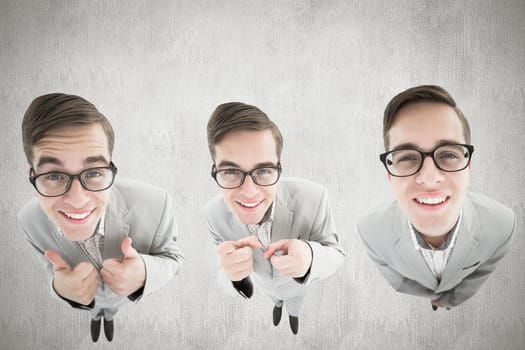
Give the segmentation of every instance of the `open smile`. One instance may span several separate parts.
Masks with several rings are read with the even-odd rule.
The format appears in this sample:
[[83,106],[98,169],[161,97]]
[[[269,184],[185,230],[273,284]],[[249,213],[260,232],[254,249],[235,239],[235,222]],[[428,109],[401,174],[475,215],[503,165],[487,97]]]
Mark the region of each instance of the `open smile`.
[[236,201],[236,202],[243,210],[252,211],[256,210],[264,201],[265,200],[260,200],[262,201],[250,202],[244,202]]
[[95,210],[96,209],[93,209],[89,211],[79,211],[73,212],[59,211],[66,220],[67,221],[76,224],[81,224],[87,221]]
[[413,199],[413,200],[419,208],[432,211],[439,210],[445,206],[448,202],[450,198],[450,196],[433,196],[425,197],[421,196],[423,197],[418,197]]

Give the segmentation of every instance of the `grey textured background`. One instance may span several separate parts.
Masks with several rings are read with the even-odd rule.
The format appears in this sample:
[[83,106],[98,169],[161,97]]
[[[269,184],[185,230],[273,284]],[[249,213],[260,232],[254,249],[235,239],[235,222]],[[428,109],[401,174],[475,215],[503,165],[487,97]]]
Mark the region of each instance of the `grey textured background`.
[[[161,290],[136,305],[127,305],[116,316],[116,337],[112,344],[101,339],[96,347],[106,349],[524,349],[525,340],[524,216],[525,82],[525,1],[60,1],[2,0],[0,7],[0,147],[1,218],[3,238],[0,242],[1,349],[85,349],[93,347],[88,333],[89,316],[49,297],[45,278],[16,223],[16,212],[34,194],[26,179],[27,167],[21,145],[20,123],[25,110],[33,97],[54,91],[78,94],[90,100],[110,119],[117,132],[115,159],[120,175],[145,180],[168,189],[173,194],[178,212],[180,244],[188,258],[182,273]],[[503,202],[517,213],[519,228],[510,253],[476,296],[454,310],[433,312],[427,300],[396,294],[385,282],[368,259],[353,228],[356,218],[392,197],[384,171],[376,156],[382,151],[381,122],[383,107],[394,94],[415,84],[437,83],[450,91],[471,122],[475,147],[471,188]],[[215,251],[207,235],[201,208],[217,190],[208,174],[211,163],[206,149],[205,122],[217,104],[235,99],[259,106],[277,122],[284,135],[284,175],[305,177],[328,186],[336,221],[349,258],[336,275],[311,289],[302,317],[299,336],[292,336],[286,323],[275,329],[271,323],[271,302],[258,293],[249,302],[228,297],[217,288]]]

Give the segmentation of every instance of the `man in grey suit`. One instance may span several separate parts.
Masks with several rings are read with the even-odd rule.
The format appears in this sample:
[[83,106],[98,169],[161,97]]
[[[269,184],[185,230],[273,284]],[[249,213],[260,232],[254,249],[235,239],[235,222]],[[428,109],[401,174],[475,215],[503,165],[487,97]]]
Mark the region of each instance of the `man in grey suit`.
[[396,201],[360,219],[356,226],[369,255],[391,286],[399,292],[429,298],[433,309],[440,307],[450,308],[459,305],[474,295],[495,268],[508,250],[516,224],[514,213],[503,205],[482,195],[468,192],[471,159],[474,148],[470,143],[470,128],[467,120],[447,91],[437,86],[418,86],[399,93],[391,100],[385,109],[383,133],[386,152],[379,156],[385,167]]
[[210,201],[205,208],[209,231],[216,245],[221,267],[218,278],[221,285],[233,295],[241,295],[247,298],[252,297],[254,285],[274,302],[273,322],[276,327],[281,319],[283,304],[289,313],[289,323],[293,334],[298,334],[298,316],[309,285],[332,274],[342,262],[345,254],[340,245],[328,203],[327,191],[321,186],[302,179],[292,178],[280,179],[281,165],[282,136],[276,125],[257,107],[236,102],[219,105],[210,118],[207,129],[209,148],[213,163],[211,174],[220,188],[221,193]]
[[129,301],[137,301],[166,284],[180,269],[183,257],[176,243],[176,228],[171,198],[165,190],[143,183],[129,180],[114,181],[118,170],[112,161],[114,134],[109,121],[89,102],[78,96],[55,93],[38,97],[31,104],[25,114],[22,124],[24,150],[29,164],[29,180],[36,190],[36,198],[31,201],[19,212],[18,220],[40,262],[46,268],[50,281],[51,293],[75,308],[91,310],[91,336],[94,343],[98,340],[103,318],[105,335],[108,341],[113,340],[114,328],[113,317],[119,307]]

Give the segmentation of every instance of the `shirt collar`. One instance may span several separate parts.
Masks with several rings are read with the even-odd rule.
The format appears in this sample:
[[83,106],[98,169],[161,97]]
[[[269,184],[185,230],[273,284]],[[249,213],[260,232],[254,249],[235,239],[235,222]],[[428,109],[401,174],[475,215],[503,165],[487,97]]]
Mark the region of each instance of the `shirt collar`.
[[95,232],[101,235],[102,236],[104,236],[105,232],[105,214],[104,212],[100,219],[96,229],[95,228]]
[[[275,209],[275,196],[274,199],[270,207],[267,211],[267,212],[263,218],[263,221],[271,221],[273,222],[274,213]],[[269,214],[268,216],[268,212],[270,212]]]
[[417,231],[413,226],[409,220],[408,222],[410,234],[416,250],[425,249],[435,249],[439,250],[452,249],[454,245],[459,227],[461,222],[462,214],[461,210],[459,217],[456,223],[452,229],[447,233],[447,237],[443,243],[440,247],[433,247],[426,243],[423,238],[420,232]]
[[273,222],[274,213],[275,209],[275,196],[274,199],[272,203],[265,213],[263,217],[259,223],[257,224],[249,224],[248,226],[251,228],[256,228],[266,223],[270,223]]

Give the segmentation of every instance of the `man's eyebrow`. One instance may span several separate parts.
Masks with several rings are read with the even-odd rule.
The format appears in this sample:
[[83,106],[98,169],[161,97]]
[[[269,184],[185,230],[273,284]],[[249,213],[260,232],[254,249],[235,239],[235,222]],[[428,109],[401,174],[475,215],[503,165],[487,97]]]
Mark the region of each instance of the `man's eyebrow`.
[[435,146],[436,147],[442,146],[444,145],[459,144],[463,144],[463,142],[460,142],[456,140],[446,139],[441,139],[443,140],[439,140]]
[[49,164],[56,165],[62,167],[63,167],[63,162],[58,159],[58,158],[50,156],[44,156],[40,158],[36,167],[40,167],[45,164]]
[[260,163],[256,164],[254,168],[269,167],[274,167],[278,165],[272,162],[262,162],[264,163]]
[[[229,167],[239,169],[241,169],[241,167],[237,164],[233,162],[229,161],[221,161],[217,166],[217,168],[222,168]],[[275,163],[271,162],[263,162],[261,163],[257,163],[253,168],[253,169],[265,167],[275,167],[276,165]]]
[[389,151],[394,151],[402,149],[418,149],[420,148],[413,143],[409,143],[403,143],[396,146]]
[[[413,143],[407,142],[408,143],[403,143],[398,145],[392,149],[390,151],[394,151],[402,149],[411,149],[422,150],[420,147]],[[446,139],[441,139],[434,145],[434,149],[441,146],[445,145],[454,144],[460,144],[462,143],[454,140]]]
[[217,168],[229,167],[236,168],[241,168],[236,163],[229,161],[221,161],[217,166]]
[[[61,167],[64,167],[64,163],[59,159],[55,157],[51,156],[44,156],[39,159],[36,167],[38,168],[42,166],[47,164],[54,165]],[[83,161],[84,166],[89,166],[97,163],[101,163],[109,164],[109,162],[104,156],[100,155],[96,156],[92,156],[85,159]]]
[[109,164],[109,162],[104,156],[100,155],[96,156],[92,156],[85,159],[84,158],[83,164],[87,166],[87,165],[91,165],[93,164],[103,162],[101,163]]

